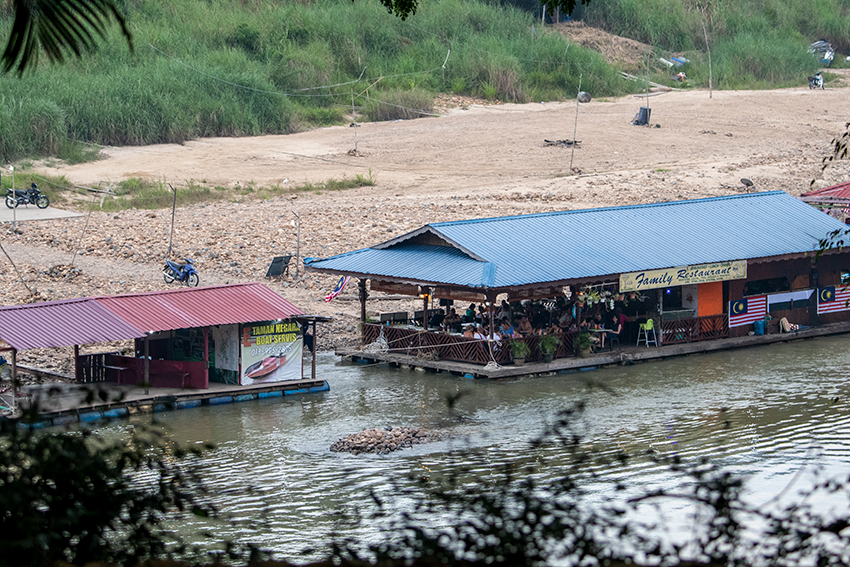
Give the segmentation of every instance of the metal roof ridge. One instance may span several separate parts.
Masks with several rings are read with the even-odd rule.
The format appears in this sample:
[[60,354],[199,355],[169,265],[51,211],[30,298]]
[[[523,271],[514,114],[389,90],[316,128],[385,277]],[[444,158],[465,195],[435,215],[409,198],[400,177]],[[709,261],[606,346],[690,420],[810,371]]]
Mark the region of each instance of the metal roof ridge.
[[68,304],[85,302],[90,301],[93,297],[79,297],[75,298],[71,298],[49,301],[4,306],[0,306],[0,311],[11,311],[21,309],[30,309],[35,308],[50,307],[63,304]]
[[436,229],[429,223],[413,231],[404,234],[379,244],[372,246],[371,249],[380,250],[385,250],[394,246],[402,243],[428,231],[452,246],[463,252],[476,261],[487,262],[487,260]]
[[727,195],[715,197],[708,197],[697,199],[687,199],[672,201],[603,207],[588,209],[581,209],[554,211],[497,217],[492,217],[477,219],[468,219],[456,221],[448,221],[426,225],[434,227],[450,226],[498,221],[548,217],[575,214],[583,214],[617,210],[639,209],[700,203],[711,201],[718,201],[769,196],[768,195],[784,194],[790,196],[787,192],[780,190],[736,195]]
[[99,300],[102,299],[112,299],[128,297],[135,297],[159,295],[174,294],[203,290],[253,286],[260,285],[269,289],[263,282],[238,282],[231,284],[224,284],[204,286],[191,288],[189,287],[176,289],[156,290],[145,292],[139,292],[114,295],[109,295],[91,296],[79,299]]

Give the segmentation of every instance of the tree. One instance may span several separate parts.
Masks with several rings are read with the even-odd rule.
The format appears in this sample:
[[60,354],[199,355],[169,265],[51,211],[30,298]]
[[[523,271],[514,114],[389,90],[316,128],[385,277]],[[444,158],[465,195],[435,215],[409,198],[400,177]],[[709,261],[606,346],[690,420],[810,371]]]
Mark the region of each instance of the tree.
[[50,565],[60,562],[79,564],[102,562],[117,564],[135,564],[144,559],[168,557],[172,553],[184,553],[181,543],[162,524],[164,520],[188,513],[205,517],[216,515],[215,509],[207,502],[206,493],[191,465],[199,450],[186,451],[167,446],[161,435],[151,429],[137,428],[129,435],[113,441],[94,435],[89,431],[42,432],[20,426],[38,415],[35,409],[25,415],[21,424],[11,420],[0,420],[0,546],[3,550],[0,565]]
[[[35,68],[39,59],[39,54],[43,51],[52,64],[61,64],[69,54],[80,58],[84,52],[95,50],[99,39],[103,39],[110,23],[114,20],[119,26],[132,52],[133,48],[132,35],[124,18],[113,0],[10,0],[15,15],[7,44],[0,61],[4,74],[14,70],[20,77],[26,70]],[[390,13],[404,20],[416,12],[419,0],[380,0]],[[565,13],[570,13],[579,0],[540,0],[550,14],[559,8]],[[586,4],[591,0],[580,0]]]

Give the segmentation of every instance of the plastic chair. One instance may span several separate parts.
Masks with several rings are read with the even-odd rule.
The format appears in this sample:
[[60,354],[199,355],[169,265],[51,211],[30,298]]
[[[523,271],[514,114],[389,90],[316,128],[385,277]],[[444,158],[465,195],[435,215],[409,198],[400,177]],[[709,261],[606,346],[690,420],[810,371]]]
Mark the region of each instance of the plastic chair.
[[[652,344],[657,347],[658,346],[657,337],[654,326],[654,322],[651,318],[645,323],[641,323],[639,326],[639,332],[636,346],[640,345],[641,340],[643,340],[648,348],[650,344]],[[649,340],[649,333],[652,332],[653,339]]]
[[608,343],[608,348],[609,352],[613,351],[614,344],[616,343],[618,350],[622,350],[620,342],[620,334],[614,334],[606,336]]

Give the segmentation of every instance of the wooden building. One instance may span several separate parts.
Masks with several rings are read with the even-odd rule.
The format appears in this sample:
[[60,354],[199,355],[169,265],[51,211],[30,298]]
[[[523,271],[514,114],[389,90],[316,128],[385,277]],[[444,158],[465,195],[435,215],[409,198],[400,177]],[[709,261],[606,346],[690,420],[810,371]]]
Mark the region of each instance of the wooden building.
[[[850,319],[850,251],[833,247],[818,253],[828,234],[848,228],[844,224],[782,191],[704,199],[460,221],[433,223],[375,246],[323,259],[305,258],[306,270],[359,278],[363,346],[385,338],[390,351],[410,353],[425,350],[442,359],[485,364],[493,360],[501,364],[511,360],[506,349],[482,348],[482,341],[416,327],[411,321],[428,321],[429,299],[495,304],[503,298],[510,302],[549,299],[576,303],[582,290],[600,290],[644,298],[646,320],[652,318],[662,345],[720,339],[758,332],[768,318],[775,324],[783,317],[795,325],[810,326]],[[366,320],[368,294],[379,291],[423,297],[422,313],[371,323]],[[556,357],[575,356],[574,332],[563,335]],[[535,358],[537,337],[523,337]],[[495,328],[490,309],[490,335]]]

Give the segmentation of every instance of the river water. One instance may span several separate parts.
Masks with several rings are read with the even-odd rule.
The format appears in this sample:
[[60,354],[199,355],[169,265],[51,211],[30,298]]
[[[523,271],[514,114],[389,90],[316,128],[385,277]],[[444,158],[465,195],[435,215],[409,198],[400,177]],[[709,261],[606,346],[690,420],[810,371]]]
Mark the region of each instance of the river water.
[[[583,447],[597,456],[631,454],[628,466],[602,470],[598,488],[600,500],[610,496],[614,479],[634,487],[659,487],[673,482],[672,474],[644,455],[679,456],[689,462],[704,457],[746,477],[748,500],[767,501],[793,484],[795,489],[809,481],[816,466],[829,475],[847,472],[850,454],[847,370],[850,366],[846,336],[836,336],[677,358],[658,362],[523,379],[502,383],[346,362],[330,354],[318,356],[317,374],[331,385],[327,393],[177,411],[154,416],[173,441],[188,446],[211,440],[216,446],[203,462],[203,474],[228,521],[183,526],[183,532],[210,528],[217,537],[258,544],[296,561],[299,551],[327,542],[332,533],[342,533],[369,541],[378,537],[378,529],[368,521],[354,522],[348,519],[355,506],[369,507],[371,491],[387,497],[410,476],[435,478],[462,467],[468,478],[485,485],[497,481],[500,465],[512,463],[537,464],[539,476],[556,476],[563,465],[556,449],[539,450],[529,444],[560,410],[583,400],[586,404],[582,417]],[[388,426],[418,427],[439,433],[443,439],[385,456],[333,453],[328,450],[333,441],[365,429]],[[150,418],[108,426],[118,431]],[[446,398],[459,396],[452,410]]]

